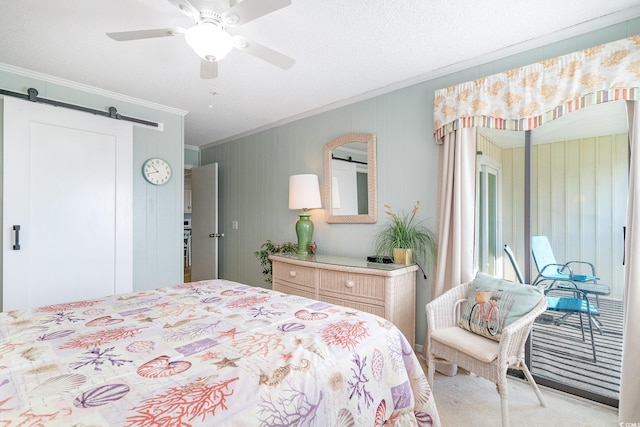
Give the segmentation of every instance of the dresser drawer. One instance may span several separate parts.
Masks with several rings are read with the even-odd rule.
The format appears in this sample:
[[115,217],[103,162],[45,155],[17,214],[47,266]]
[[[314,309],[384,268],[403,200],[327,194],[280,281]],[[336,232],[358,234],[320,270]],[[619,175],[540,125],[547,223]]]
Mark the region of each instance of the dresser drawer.
[[319,299],[324,302],[342,306],[353,309],[377,315],[384,318],[385,316],[385,307],[382,305],[369,304],[356,301],[355,299],[333,298],[330,296],[325,296],[321,295]]
[[315,268],[302,266],[279,262],[273,262],[273,270],[272,272],[274,281],[288,282],[313,289],[315,288],[315,275],[317,271]]
[[273,281],[273,290],[292,295],[300,296],[312,299],[316,299],[315,289],[307,286],[303,286],[286,282],[278,281]]
[[392,266],[378,269],[376,265],[363,264],[362,260],[328,255],[300,256],[291,255],[287,256],[273,255],[269,257],[272,261],[273,289],[289,294],[307,297],[353,309],[378,315],[391,322],[398,327],[412,345],[415,341],[415,272],[418,266]]
[[351,300],[357,301],[371,305],[384,305],[385,299],[385,278],[380,276],[368,275],[328,270],[320,270],[319,293],[321,297],[336,299]]

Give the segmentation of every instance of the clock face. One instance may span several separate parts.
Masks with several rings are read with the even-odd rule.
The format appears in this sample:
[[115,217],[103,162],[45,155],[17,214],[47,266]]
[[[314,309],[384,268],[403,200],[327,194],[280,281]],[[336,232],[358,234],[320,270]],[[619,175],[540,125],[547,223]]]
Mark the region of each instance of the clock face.
[[170,180],[172,173],[171,167],[167,161],[157,158],[151,158],[144,163],[142,172],[146,180],[150,183],[156,185],[161,185],[166,183]]

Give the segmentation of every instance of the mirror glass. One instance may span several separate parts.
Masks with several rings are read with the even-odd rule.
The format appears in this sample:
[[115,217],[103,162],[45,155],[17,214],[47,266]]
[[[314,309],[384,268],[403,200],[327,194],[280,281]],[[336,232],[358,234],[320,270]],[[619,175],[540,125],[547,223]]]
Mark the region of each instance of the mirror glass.
[[328,223],[375,223],[377,219],[376,158],[375,147],[375,134],[352,133],[341,136],[324,145],[325,202]]

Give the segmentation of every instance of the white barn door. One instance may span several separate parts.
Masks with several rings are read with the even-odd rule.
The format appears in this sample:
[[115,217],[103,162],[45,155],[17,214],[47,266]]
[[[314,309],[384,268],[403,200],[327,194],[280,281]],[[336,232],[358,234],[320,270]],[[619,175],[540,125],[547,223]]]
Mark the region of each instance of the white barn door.
[[[3,184],[3,261],[2,311],[95,298],[132,291],[132,124],[75,111],[5,98],[3,123],[4,159]],[[14,231],[14,226],[20,226],[20,231]]]

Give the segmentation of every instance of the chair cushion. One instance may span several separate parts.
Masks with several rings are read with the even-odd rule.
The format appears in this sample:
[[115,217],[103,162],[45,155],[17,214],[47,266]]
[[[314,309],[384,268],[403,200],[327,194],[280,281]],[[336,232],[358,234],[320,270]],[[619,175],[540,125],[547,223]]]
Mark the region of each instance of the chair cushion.
[[458,325],[471,332],[499,341],[503,328],[509,325],[532,310],[543,296],[543,290],[533,286],[515,283],[478,272],[468,295],[468,300],[466,310],[462,315]]
[[[489,363],[498,357],[499,344],[495,341],[486,338],[468,331],[459,327],[456,326],[437,330],[430,332],[430,337],[432,341],[436,341],[455,349],[485,363]],[[455,361],[450,362],[455,363]]]

